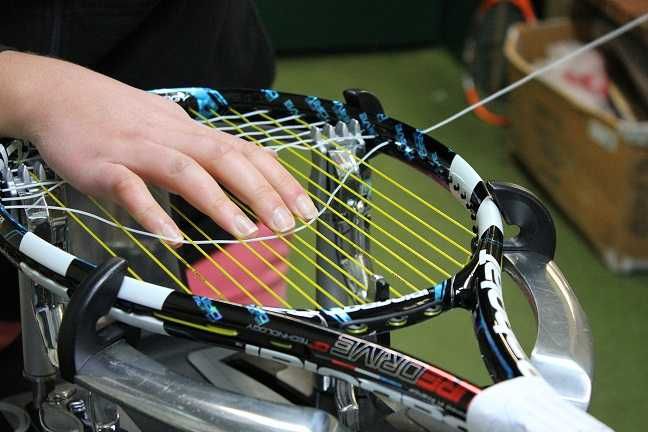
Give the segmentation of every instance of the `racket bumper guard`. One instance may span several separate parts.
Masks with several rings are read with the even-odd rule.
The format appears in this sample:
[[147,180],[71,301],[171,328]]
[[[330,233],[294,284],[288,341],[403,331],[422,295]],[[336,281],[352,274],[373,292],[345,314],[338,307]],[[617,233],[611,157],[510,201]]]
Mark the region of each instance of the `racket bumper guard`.
[[61,375],[65,380],[73,382],[77,372],[90,358],[117,340],[122,338],[124,334],[119,327],[113,325],[105,328],[98,334],[97,329],[97,321],[102,317],[108,314],[116,299],[127,269],[127,263],[123,258],[112,257],[94,271],[80,286],[75,292],[66,309],[59,333],[58,355]]
[[359,111],[364,112],[370,115],[377,115],[385,112],[380,101],[374,94],[368,91],[359,89],[346,89],[343,93],[345,101],[349,105],[359,109]]
[[548,210],[534,194],[525,188],[511,183],[497,182],[489,182],[488,187],[495,197],[497,204],[506,223],[519,226],[520,230],[518,235],[504,241],[504,252],[533,252],[542,256],[548,261],[553,259],[556,246],[556,232],[552,217]]

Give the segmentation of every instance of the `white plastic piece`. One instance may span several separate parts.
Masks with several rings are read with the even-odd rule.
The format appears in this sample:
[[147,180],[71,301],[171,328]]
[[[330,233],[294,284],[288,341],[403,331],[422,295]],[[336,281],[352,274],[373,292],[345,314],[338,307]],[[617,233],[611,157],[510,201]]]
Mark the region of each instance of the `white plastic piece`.
[[516,378],[493,385],[480,393],[473,399],[468,408],[467,422],[468,432],[545,432],[549,431],[574,432],[609,432],[613,430],[585,412],[580,410],[568,402],[561,399],[557,392],[540,377],[525,377]]
[[37,262],[43,265],[61,276],[65,276],[70,264],[75,258],[74,256],[47,242],[31,232],[27,232],[23,237],[19,246],[20,251]]
[[479,238],[490,226],[497,226],[503,234],[503,229],[501,215],[499,210],[491,198],[486,198],[480,205],[476,214],[476,220],[478,228]]
[[114,307],[110,309],[109,316],[114,319],[122,323],[144,330],[154,333],[168,336],[168,333],[164,329],[163,322],[153,317],[148,316],[144,316],[126,312],[120,309]]
[[146,282],[137,280],[129,277],[125,277],[118,294],[118,298],[140,305],[152,308],[160,311],[164,302],[174,290]]
[[[482,179],[474,169],[460,156],[456,155],[452,161],[449,174],[453,184],[458,184],[460,188],[457,192],[452,187],[451,189],[452,193],[459,199],[463,201],[468,201],[470,198],[476,186]],[[460,198],[461,193],[465,193],[466,197],[464,200]]]
[[258,357],[260,354],[260,348],[256,346],[248,344],[246,344],[245,347],[245,353],[249,355],[256,356]]
[[25,263],[20,263],[19,268],[28,278],[62,299],[65,301],[69,301],[69,297],[67,292],[67,288],[55,281],[34,270]]

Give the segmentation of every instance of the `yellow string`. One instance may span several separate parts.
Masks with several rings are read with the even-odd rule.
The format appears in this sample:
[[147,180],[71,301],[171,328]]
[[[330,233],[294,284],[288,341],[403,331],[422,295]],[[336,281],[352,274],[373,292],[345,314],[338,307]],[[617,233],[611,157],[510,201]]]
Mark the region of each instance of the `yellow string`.
[[[112,256],[117,256],[115,252],[88,226],[76,215],[72,211],[64,211],[78,224],[98,243]],[[56,202],[58,206],[67,209],[68,207],[50,191],[46,187],[41,186],[45,193]],[[126,270],[135,278],[139,280],[144,280],[130,267]],[[34,173],[30,173],[33,178],[37,181],[39,181],[38,177]]]
[[[314,246],[307,242],[298,234],[294,232],[293,237],[306,247],[312,252],[319,256],[323,259],[330,265],[334,267],[345,275],[349,279],[359,286],[365,285],[357,279],[353,274],[349,273],[343,268],[341,267],[324,254],[316,249]],[[402,295],[395,289],[393,291],[396,295],[400,297]],[[327,276],[331,277],[327,273]]]
[[[297,233],[293,233],[292,236],[307,246],[317,255],[324,259],[333,266],[345,276],[360,286],[365,285],[359,281],[350,273],[339,265],[330,260],[326,255],[314,248],[302,239]],[[335,249],[344,255],[366,271],[371,274],[375,274],[366,266],[355,258],[349,255],[337,245],[333,243],[309,224],[305,227],[326,241]],[[238,205],[248,213],[254,216],[256,216],[249,208],[234,196],[230,195],[230,198],[235,201]],[[341,234],[327,223],[321,220],[319,221],[326,225],[329,230],[342,236]],[[393,287],[389,288],[400,297],[402,295]],[[349,240],[343,237],[345,241],[349,242],[352,246],[356,245]],[[368,256],[377,261],[377,259],[367,253]],[[343,284],[332,277],[331,279],[341,284]],[[303,251],[297,249],[301,255]],[[278,238],[283,239],[280,235]],[[297,246],[290,245],[294,248]],[[365,250],[358,249],[362,252]]]
[[[327,276],[351,297],[360,303],[365,303],[364,300],[348,288],[345,284],[341,282],[318,264],[315,260],[304,253],[303,251],[287,240],[282,236],[277,237],[288,246],[299,254],[308,262]],[[327,291],[303,274],[303,272],[288,262],[279,254],[266,244],[262,242],[265,247],[272,253],[283,261],[300,275],[311,282],[317,289],[339,306],[342,307],[343,305]],[[324,255],[317,251],[320,254],[341,271],[345,273],[356,282],[360,286],[364,285],[356,279],[356,278],[341,267],[333,262]],[[235,197],[231,196],[234,201],[250,215],[254,217],[254,213]],[[211,123],[207,123],[212,127]]]
[[[271,253],[299,275],[316,289],[342,308],[344,305],[316,282],[302,271],[287,260],[284,256],[280,254],[270,246],[268,245],[266,241],[259,241],[259,243],[267,249]],[[314,304],[318,303],[301,289],[296,290]],[[273,268],[278,274],[282,275],[284,274],[274,267]],[[233,199],[235,197],[229,196]],[[280,235],[278,238],[282,238]],[[236,200],[241,204],[240,201]]]
[[[365,301],[355,293],[347,287],[345,283],[341,282],[336,278],[332,274],[322,267],[312,258],[306,254],[299,248],[294,245],[290,242],[286,240],[282,237],[280,237],[284,242],[287,245],[293,250],[303,257],[306,261],[313,265],[316,269],[320,271],[330,279],[333,282],[338,286],[348,295],[359,303],[363,304]],[[358,286],[362,287],[363,283]]]
[[[332,198],[338,202],[346,208],[356,214],[369,224],[390,238],[398,244],[438,271],[445,277],[449,277],[452,275],[445,270],[429,260],[421,254],[387,231],[379,225],[375,223],[339,198],[335,194]],[[286,163],[285,166],[289,168],[297,174],[327,194],[329,192],[316,182],[293,167]],[[449,256],[443,254],[446,258],[460,267],[464,267],[460,263]]]
[[238,331],[232,329],[211,325],[204,325],[191,322],[177,318],[166,315],[158,312],[154,312],[153,315],[155,317],[163,320],[187,326],[193,328],[224,336],[233,337],[238,336]]
[[[332,207],[328,206],[327,209],[340,218],[377,244],[384,250],[429,283],[436,285],[436,281],[425,274],[411,264],[398,254],[394,252],[380,241],[368,235],[366,231],[358,226]],[[354,245],[356,249],[368,256],[378,263],[381,263],[378,259],[374,257],[355,243],[350,241],[350,244]],[[382,267],[400,279],[403,278],[385,265],[381,264]],[[326,202],[315,195],[311,196],[323,206],[326,206]],[[412,285],[412,287],[415,291],[419,289]],[[328,224],[320,220],[322,222],[328,225]]]
[[[169,245],[162,241],[161,244],[198,278],[205,285],[215,293],[222,299],[226,298],[225,297],[222,292],[218,289],[209,281],[207,277],[194,267],[183,257]],[[183,237],[192,243],[194,241],[187,235],[182,231],[180,231]],[[193,293],[189,290],[188,288],[188,293]]]
[[[321,306],[318,302],[305,292],[298,286],[271,263],[261,255],[253,248],[244,242],[245,243],[241,243],[246,246],[254,255],[275,272],[288,284],[292,287],[314,306],[320,310]],[[287,307],[291,307],[286,301],[282,301]],[[260,242],[263,243],[263,241]]]
[[[321,308],[321,306],[311,297],[289,279],[278,269],[273,264],[268,261],[246,242],[241,243],[245,247],[272,270],[278,274],[283,280],[291,286],[317,308]],[[268,292],[276,299],[286,307],[293,308],[286,300],[279,296],[265,284],[264,285],[268,288]],[[192,225],[196,229],[209,240],[212,241],[207,234],[194,224],[192,223],[188,217],[184,216],[185,220],[189,221]],[[181,213],[177,206],[174,210]],[[263,240],[259,243],[265,243]],[[225,250],[223,247],[219,250]]]
[[303,272],[302,270],[290,263],[287,259],[277,252],[264,241],[259,242],[275,256],[291,268],[295,272],[308,282],[319,292],[320,292],[328,298],[339,307],[343,307],[345,305],[337,299],[310,277]]
[[[337,211],[328,205],[329,210],[361,232],[368,238],[380,246],[388,253],[394,257],[404,265],[428,282],[434,285],[436,281],[432,279],[408,262],[402,257],[387,247],[381,242]],[[327,173],[315,164],[299,155],[311,165],[329,176],[340,184],[345,185],[336,178]],[[377,259],[354,243],[350,241],[348,242],[362,253],[375,260]],[[285,161],[281,161],[285,166],[298,173],[305,178],[307,177],[290,164]],[[224,122],[239,130],[239,132],[243,132],[239,126],[223,118]],[[310,195],[324,206],[327,204],[312,193],[312,192],[308,191]],[[347,239],[344,235],[332,227],[332,231],[342,238]],[[450,274],[444,271],[437,266],[433,264],[434,268],[443,271],[449,278]],[[250,139],[258,145],[263,146],[255,138]],[[266,132],[264,130],[254,125],[253,126],[262,132]],[[230,109],[231,111],[240,116],[236,110]],[[307,178],[308,181],[315,184],[310,178]],[[395,274],[392,270],[388,270],[390,273]],[[335,162],[331,160],[331,163],[335,164]],[[413,287],[415,292],[417,287]],[[397,277],[402,278],[399,274]],[[269,134],[269,138],[273,138]]]
[[[421,224],[468,256],[472,253],[460,244],[450,238],[446,235],[399,204],[389,197],[370,185],[362,179],[354,174],[349,176],[373,191],[378,196],[384,199],[392,205]],[[407,227],[373,202],[367,199],[329,173],[314,164],[298,152],[290,148],[286,148],[293,154],[305,161],[318,170],[353,194],[392,221],[396,223],[411,234],[416,235],[414,231]],[[334,165],[337,164],[323,152],[316,147],[311,145],[297,134],[290,130],[286,130],[289,134],[293,136],[312,151],[317,151],[323,158]],[[431,204],[427,205],[432,207],[468,232],[473,236],[474,234]],[[424,240],[426,244],[445,257],[451,259],[447,254],[434,245]],[[277,120],[261,112],[261,116],[271,121],[280,127],[281,125]],[[377,169],[365,161],[364,163],[373,170]],[[231,108],[229,109],[238,115],[242,115],[235,110]],[[303,124],[308,125],[308,123],[298,119]],[[332,141],[336,146],[340,145]],[[460,263],[459,267],[464,267]],[[357,160],[358,158],[354,155]]]
[[[191,290],[165,265],[131,233],[106,209],[95,199],[92,197],[88,197],[92,202],[96,206],[108,217],[116,224],[119,229],[159,267],[170,278],[184,291],[191,294]],[[165,245],[167,244],[160,240],[160,243]]]
[[[282,236],[277,237],[293,250],[300,254],[304,259],[316,268],[321,271],[333,282],[346,292],[350,296],[360,303],[364,303],[365,301],[347,287],[345,283],[341,282],[318,264],[315,260],[306,254],[304,252]],[[327,259],[330,264],[334,266],[340,271],[345,273],[351,278],[360,286],[364,286],[356,278],[341,267],[333,262],[321,252],[316,251],[318,255]],[[230,196],[233,201],[241,208],[252,217],[255,217],[254,213],[245,205],[241,201],[234,197]],[[294,233],[291,235],[297,237],[298,233]]]
[[[289,262],[282,256],[275,251],[271,247],[267,245],[265,241],[261,241],[259,242],[274,255],[284,262],[292,269],[306,280],[315,287],[318,291],[322,293],[327,297],[340,306],[345,306],[336,299],[331,295],[331,294],[318,284],[309,277],[304,274],[301,270],[297,268]],[[242,132],[235,123],[227,122],[232,126]],[[195,114],[201,117],[205,120],[208,120],[199,113],[194,111]],[[302,290],[298,289],[298,290],[303,296],[308,297]],[[211,127],[216,127],[208,122],[207,124]],[[313,299],[308,299],[312,303],[316,301]],[[283,277],[282,273],[275,269],[279,274]],[[254,142],[260,145],[256,140]],[[348,289],[346,285],[344,289]],[[293,283],[291,286],[295,286],[297,288]],[[354,296],[356,295],[352,294]]]
[[[237,265],[242,270],[277,300],[282,301],[283,299],[270,288],[265,282],[260,279],[225,248],[214,242],[214,246]],[[262,305],[262,303],[250,292],[234,278],[200,246],[192,241],[192,243],[203,255],[207,259],[218,269],[247,296],[257,305]],[[175,205],[171,204],[171,208],[186,221],[207,240],[212,241],[209,235],[196,224],[178,208]],[[293,306],[287,305],[289,307]]]
[[[402,281],[414,291],[419,289],[394,271],[385,265],[371,254],[363,249],[327,223],[320,219],[319,222],[323,224],[342,239],[347,242],[354,248],[372,259],[389,273]],[[366,236],[379,245],[387,252],[392,255],[413,271],[418,274],[429,283],[436,284],[436,282],[410,264],[381,243],[356,225],[343,216],[333,208],[329,207],[331,211],[339,216],[362,232]],[[358,265],[367,268],[353,257],[352,257],[324,236],[322,236],[323,239]],[[225,119],[222,120],[236,129],[240,132],[243,132],[238,125]],[[309,195],[316,199],[325,207],[325,203],[308,190]],[[251,138],[257,145],[262,146],[257,140]],[[291,166],[284,161],[281,161],[287,166]],[[235,114],[240,116],[240,112]],[[264,133],[266,131],[259,129]]]
[[[391,269],[381,261],[361,248],[343,235],[342,239],[349,243],[352,247],[368,256],[382,268],[390,274],[399,279],[414,291],[418,291],[418,288],[410,282]],[[345,251],[317,230],[310,225],[306,225],[310,228],[321,238],[340,253],[360,267],[370,275],[377,276],[376,273],[367,267],[357,259]],[[335,228],[320,218],[318,222],[324,226],[332,232],[336,232]],[[399,297],[403,295],[390,285],[390,290],[398,295]]]
[[[370,168],[374,172],[404,192],[430,209],[449,222],[453,224],[472,237],[474,236],[474,233],[468,229],[458,221],[449,215],[427,201],[423,199],[418,195],[395,180],[390,176],[386,174],[365,160],[363,160],[354,154],[353,157],[359,162]],[[308,123],[298,118],[296,121],[303,124],[303,125],[310,126]],[[338,143],[332,142],[336,147],[340,147]],[[262,112],[260,115],[265,116]],[[378,192],[379,196],[380,192]]]

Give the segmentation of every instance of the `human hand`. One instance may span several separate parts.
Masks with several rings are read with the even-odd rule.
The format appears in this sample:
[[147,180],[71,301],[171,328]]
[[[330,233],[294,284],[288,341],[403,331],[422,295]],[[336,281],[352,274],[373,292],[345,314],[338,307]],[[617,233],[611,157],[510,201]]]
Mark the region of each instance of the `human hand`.
[[256,225],[225,194],[218,183],[224,186],[249,206],[268,227],[279,232],[289,231],[295,225],[294,214],[305,219],[313,219],[318,211],[299,183],[282,167],[273,154],[249,142],[194,122],[179,106],[161,97],[139,90],[77,65],[49,58],[8,51],[0,53],[0,136],[13,136],[31,140],[52,169],[83,193],[112,199],[125,208],[146,229],[178,242],[182,237],[176,225],[155,200],[147,188],[146,183],[159,186],[182,197],[234,236],[241,238],[249,237],[257,231]]

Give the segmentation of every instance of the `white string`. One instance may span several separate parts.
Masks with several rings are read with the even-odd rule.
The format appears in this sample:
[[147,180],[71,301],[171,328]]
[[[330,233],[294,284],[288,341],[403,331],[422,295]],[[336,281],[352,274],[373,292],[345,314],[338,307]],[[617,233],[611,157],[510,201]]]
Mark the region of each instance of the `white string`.
[[[289,144],[270,146],[266,146],[265,148],[278,152],[287,148],[302,150],[306,150],[307,151],[312,149],[313,148],[317,148],[322,145],[318,145],[310,147],[305,146],[298,143],[287,143]],[[304,142],[310,142],[313,140],[307,139],[305,139]]]
[[[316,221],[329,207],[331,203],[350,175],[352,171],[347,171],[337,186],[329,196],[324,206],[318,212],[317,216],[300,226],[285,233],[247,239],[221,240],[183,240],[179,242],[175,239],[159,235],[146,231],[124,226],[113,222],[90,212],[72,208],[46,205],[15,205],[5,206],[6,209],[38,209],[55,210],[69,212],[77,214],[94,219],[116,228],[124,229],[132,233],[139,235],[176,243],[205,245],[210,244],[228,244],[249,243],[272,240],[276,239],[296,233],[305,229]],[[365,154],[358,162],[363,163],[379,150],[392,142],[386,141],[377,145]]]
[[[260,144],[271,141],[277,141],[281,140],[294,139],[296,136],[301,138],[301,137],[309,135],[311,133],[308,131],[300,133],[296,133],[295,135],[287,135],[273,136],[260,139],[253,140]],[[274,146],[264,146],[268,148],[273,147]],[[297,142],[293,142],[293,143],[297,143],[300,141],[295,141]],[[293,144],[291,143],[285,143],[288,144]],[[262,134],[265,135],[265,132]]]
[[207,123],[216,122],[222,120],[227,120],[238,119],[241,117],[250,117],[256,115],[265,114],[269,111],[266,110],[258,110],[249,112],[239,115],[224,115],[202,120],[198,120],[199,123]]
[[[328,143],[339,141],[341,137],[331,137],[333,138],[320,139],[318,144],[309,146],[301,145],[313,142],[313,139],[301,139],[300,141],[272,146],[265,146],[264,148],[275,150],[277,152],[289,148],[304,150],[310,150],[315,149],[322,150],[321,147],[325,147]],[[348,137],[343,138],[345,139],[371,139],[375,137],[374,135],[351,135]],[[262,143],[268,141],[275,141],[283,137],[272,137],[264,140],[258,140],[257,143]],[[285,136],[284,138],[295,137],[294,136]]]
[[[305,136],[310,134],[310,130],[289,135],[277,136],[271,134],[285,130],[296,129],[309,128],[312,126],[318,127],[326,123],[323,121],[303,125],[280,126],[273,129],[258,131],[243,132],[236,135],[238,137],[249,137],[261,135],[273,135],[266,138],[260,139],[255,139],[256,142],[261,143],[282,139],[288,139]],[[231,130],[238,130],[250,126],[254,126],[254,123],[247,122],[243,125],[229,128]],[[224,128],[219,128],[219,130],[224,130]]]
[[[67,183],[64,181],[60,181],[50,188],[38,193],[32,195],[13,197],[3,198],[0,200],[4,202],[7,201],[17,201],[31,199],[42,198],[45,193],[50,193],[59,187]],[[36,187],[44,185],[43,183],[35,183],[31,185]]]
[[438,123],[433,125],[426,129],[422,130],[423,133],[428,133],[444,126],[472,111],[512,91],[549,70],[554,68],[570,60],[586,51],[593,49],[615,38],[640,25],[648,20],[648,12],[639,17],[608,33],[588,43],[568,54],[534,71],[528,75],[520,79],[492,94],[486,98],[469,106]]
[[31,188],[40,186],[44,186],[53,185],[57,184],[57,181],[42,181],[44,182],[25,184],[18,185],[11,188],[6,188],[0,189],[1,192],[10,192],[14,190],[18,190]]
[[[254,114],[266,114],[269,112],[266,110],[260,110],[238,115],[218,116],[203,120],[199,121],[203,123],[210,124],[217,123],[222,120],[227,120],[244,118],[252,116]],[[297,114],[277,119],[276,122],[273,120],[260,120],[253,122],[247,122],[247,125],[253,126],[260,125],[267,125],[285,122],[298,119],[302,117],[302,114]],[[236,129],[236,127],[230,126],[225,126],[217,128],[220,130],[231,130]]]
[[[270,134],[286,130],[299,129],[307,129],[313,126],[320,126],[324,124],[324,121],[321,121],[313,123],[308,124],[282,125],[272,129],[257,131],[259,130],[244,132],[234,135],[240,137],[244,137],[261,135]],[[236,130],[250,126],[256,126],[258,123],[251,122],[247,122],[241,126],[235,126],[227,127],[227,130]],[[219,127],[219,130],[226,130],[226,127]],[[305,132],[301,132],[300,135],[310,133],[307,131]]]
[[[21,167],[17,167],[11,169],[12,174],[16,174],[17,176],[18,171],[24,169]],[[24,165],[24,168],[28,170],[26,171],[33,171],[34,168],[31,166]],[[27,160],[22,160],[19,162],[23,163]]]

